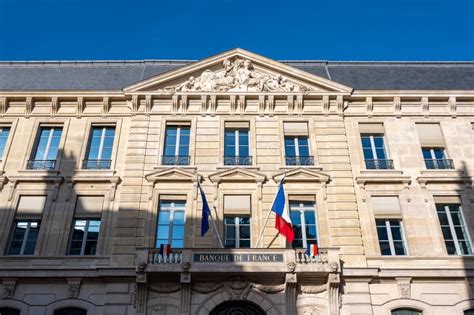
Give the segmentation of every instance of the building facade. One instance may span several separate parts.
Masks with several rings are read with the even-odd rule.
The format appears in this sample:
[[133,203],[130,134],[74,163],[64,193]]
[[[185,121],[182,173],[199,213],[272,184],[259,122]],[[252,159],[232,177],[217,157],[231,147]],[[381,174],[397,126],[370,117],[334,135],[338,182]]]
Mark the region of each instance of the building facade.
[[[474,167],[474,63],[350,63],[303,61],[274,61],[238,48],[196,62],[174,61],[112,62],[5,62],[0,65],[0,315],[9,314],[306,314],[474,314],[472,241],[474,222],[474,194],[472,186]],[[269,212],[281,181],[296,237],[291,244],[275,230],[275,215]],[[210,207],[209,232],[201,236],[203,191]]]

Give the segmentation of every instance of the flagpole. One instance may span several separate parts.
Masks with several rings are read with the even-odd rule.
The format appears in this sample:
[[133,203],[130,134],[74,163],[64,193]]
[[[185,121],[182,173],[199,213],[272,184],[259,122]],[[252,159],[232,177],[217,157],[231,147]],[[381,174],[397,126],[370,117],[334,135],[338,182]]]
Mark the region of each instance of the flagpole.
[[[258,239],[256,244],[257,248],[258,248],[260,241],[262,238],[266,225],[268,222],[270,214],[272,211],[272,209],[270,209],[264,222],[264,224],[261,231]],[[285,177],[285,174],[283,174],[283,176],[278,187],[282,184]],[[276,194],[275,197],[276,199]],[[273,204],[272,205],[273,207]]]
[[[215,231],[219,242],[221,246],[221,248],[224,248],[224,246],[220,236],[219,232],[215,223],[212,215],[212,211],[210,211],[209,214],[211,218],[211,221],[213,225]],[[213,208],[216,213],[216,220],[217,218],[217,211],[215,207],[213,207]]]
[[270,213],[271,215],[272,210],[270,209],[268,212],[267,216],[264,222],[264,224],[261,231],[258,239],[256,245],[258,249],[259,244],[264,232],[265,227],[269,219]]

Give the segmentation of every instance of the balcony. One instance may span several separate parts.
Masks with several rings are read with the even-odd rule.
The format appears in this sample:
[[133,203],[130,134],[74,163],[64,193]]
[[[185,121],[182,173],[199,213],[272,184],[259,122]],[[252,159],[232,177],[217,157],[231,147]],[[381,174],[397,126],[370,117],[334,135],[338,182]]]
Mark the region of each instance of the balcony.
[[111,160],[106,160],[102,159],[100,160],[84,160],[83,163],[82,168],[85,169],[110,169],[111,165]]
[[56,160],[29,160],[27,164],[27,168],[33,170],[52,170],[55,168]]
[[243,269],[247,272],[260,272],[264,273],[287,272],[289,268],[294,268],[295,272],[314,272],[329,273],[336,263],[339,267],[339,248],[320,248],[318,255],[313,256],[307,255],[305,249],[271,249],[267,248],[233,249],[210,248],[206,249],[172,249],[169,254],[163,253],[161,255],[159,249],[153,248],[139,248],[137,255],[138,266],[145,272],[153,272],[177,273],[182,271],[183,264],[189,266],[189,272],[212,272],[221,273],[242,272]]
[[312,156],[285,156],[285,159],[286,165],[291,166],[295,165],[298,166],[310,166],[314,165],[314,157]]
[[377,170],[386,169],[394,169],[393,162],[393,160],[383,159],[366,159],[365,161],[366,169],[373,169]]
[[250,156],[224,156],[224,165],[240,165],[245,166],[252,165],[252,157]]
[[171,156],[165,155],[163,156],[162,157],[162,165],[176,165],[180,166],[185,165],[189,165],[190,163],[190,156],[181,155],[177,156],[173,155]]
[[425,164],[427,169],[454,169],[453,159],[425,159]]

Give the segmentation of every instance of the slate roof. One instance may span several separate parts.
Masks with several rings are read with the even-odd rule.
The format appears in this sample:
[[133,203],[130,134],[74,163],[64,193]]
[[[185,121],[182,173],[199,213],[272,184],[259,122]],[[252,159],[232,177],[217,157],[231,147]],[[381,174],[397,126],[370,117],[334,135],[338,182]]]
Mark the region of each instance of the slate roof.
[[[69,61],[47,62],[0,62],[0,90],[7,91],[30,90],[97,90],[120,91],[123,87],[180,67],[194,61],[152,60],[142,61]],[[342,62],[320,61],[281,61],[284,63],[307,72],[323,77],[359,90],[474,90],[474,62]]]

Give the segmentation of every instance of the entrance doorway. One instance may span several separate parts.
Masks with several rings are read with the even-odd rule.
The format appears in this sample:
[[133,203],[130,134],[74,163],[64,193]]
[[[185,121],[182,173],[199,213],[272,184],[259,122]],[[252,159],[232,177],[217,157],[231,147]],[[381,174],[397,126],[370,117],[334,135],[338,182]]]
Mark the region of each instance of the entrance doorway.
[[265,311],[261,307],[254,303],[247,301],[228,301],[220,304],[215,307],[210,313],[210,315],[266,315]]

